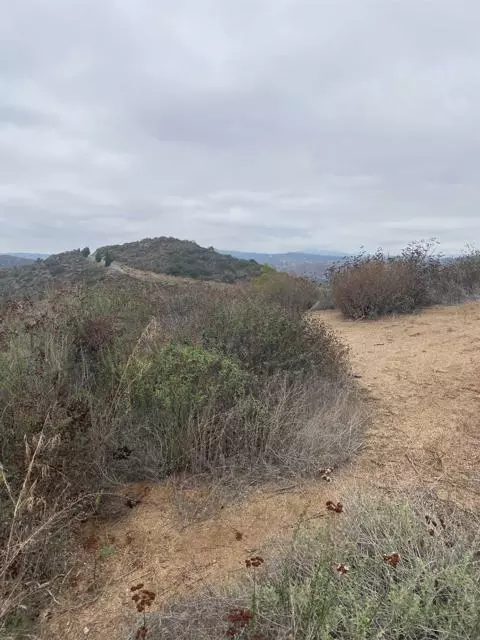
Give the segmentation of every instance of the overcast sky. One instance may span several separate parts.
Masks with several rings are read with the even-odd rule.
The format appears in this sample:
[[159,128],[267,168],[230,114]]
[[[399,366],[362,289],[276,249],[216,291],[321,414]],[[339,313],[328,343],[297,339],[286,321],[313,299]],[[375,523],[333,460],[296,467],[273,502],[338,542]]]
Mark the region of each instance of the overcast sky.
[[17,0],[5,3],[0,23],[0,251],[58,251],[85,245],[95,246],[169,234],[219,248],[267,251],[326,249],[353,251],[361,247],[395,249],[412,240],[437,236],[445,250],[460,249],[468,242],[480,246],[480,3],[476,0]]

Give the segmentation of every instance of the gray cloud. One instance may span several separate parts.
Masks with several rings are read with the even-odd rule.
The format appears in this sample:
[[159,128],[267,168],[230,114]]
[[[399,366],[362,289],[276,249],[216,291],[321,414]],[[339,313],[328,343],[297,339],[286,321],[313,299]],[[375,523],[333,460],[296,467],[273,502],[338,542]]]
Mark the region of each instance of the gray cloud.
[[350,251],[362,246],[395,249],[419,237],[438,237],[447,251],[480,241],[480,82],[480,44],[477,33],[480,8],[474,0],[452,0],[390,2],[346,0],[322,3],[309,0],[117,0],[72,2],[19,0],[8,7],[0,26],[0,251],[29,250],[57,251],[85,244],[96,245],[158,235],[173,235],[220,247],[274,251],[329,248]]

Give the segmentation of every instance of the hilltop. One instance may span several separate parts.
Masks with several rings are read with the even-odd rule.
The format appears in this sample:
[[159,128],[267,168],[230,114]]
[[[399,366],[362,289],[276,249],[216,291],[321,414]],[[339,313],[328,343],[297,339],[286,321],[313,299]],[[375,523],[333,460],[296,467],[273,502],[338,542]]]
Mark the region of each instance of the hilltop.
[[107,255],[113,262],[112,268],[105,268],[105,260],[95,261],[93,256],[87,256],[79,249],[52,255],[43,260],[34,261],[8,256],[4,269],[0,269],[0,298],[39,297],[48,290],[63,285],[90,284],[108,279],[123,280],[137,279],[154,280],[156,276],[168,276],[173,283],[177,277],[179,283],[182,278],[228,283],[245,282],[262,273],[262,266],[252,260],[243,260],[217,253],[213,248],[204,248],[193,242],[169,238],[154,238],[126,244],[105,246],[97,250],[95,255],[104,259]]
[[160,237],[158,238],[147,238],[140,241],[118,245],[105,246],[98,249],[96,253],[103,257],[108,255],[115,261],[132,268],[155,273],[231,283],[236,282],[247,281],[262,272],[262,266],[255,261],[236,258],[230,255],[224,255],[214,250],[213,247],[205,248],[192,241],[181,240],[171,237]]

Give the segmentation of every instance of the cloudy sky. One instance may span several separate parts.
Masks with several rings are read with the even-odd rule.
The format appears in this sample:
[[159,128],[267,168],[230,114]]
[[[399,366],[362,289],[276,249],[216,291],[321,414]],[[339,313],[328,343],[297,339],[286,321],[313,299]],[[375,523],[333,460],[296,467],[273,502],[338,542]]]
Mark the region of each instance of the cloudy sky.
[[170,234],[220,248],[266,251],[329,249],[353,251],[361,246],[394,249],[414,239],[437,237],[445,250],[460,249],[468,242],[480,246],[480,4],[476,0],[15,0],[4,5],[0,25],[0,251],[58,251],[87,244],[94,246]]

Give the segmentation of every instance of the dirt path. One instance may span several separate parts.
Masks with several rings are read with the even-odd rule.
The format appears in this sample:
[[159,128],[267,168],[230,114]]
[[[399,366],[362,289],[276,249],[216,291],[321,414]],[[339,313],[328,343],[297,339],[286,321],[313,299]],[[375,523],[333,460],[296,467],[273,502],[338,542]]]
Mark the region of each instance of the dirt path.
[[[474,508],[480,499],[480,303],[456,307],[431,309],[417,315],[363,323],[344,321],[336,312],[317,312],[314,316],[331,324],[350,345],[356,372],[369,391],[372,420],[364,450],[355,462],[342,468],[330,486],[320,481],[302,483],[283,491],[270,487],[249,492],[244,500],[222,505],[221,495],[213,488],[181,491],[172,486],[130,487],[130,491],[144,492],[142,504],[116,523],[97,527],[90,538],[85,538],[85,565],[75,577],[78,604],[54,614],[45,637],[100,640],[111,636],[127,637],[119,631],[133,619],[127,587],[140,580],[159,594],[158,603],[195,590],[211,581],[220,582],[242,570],[244,558],[259,548],[273,535],[289,532],[300,517],[314,518],[324,511],[325,499],[340,499],[347,503],[352,490],[381,490],[390,496],[399,490],[419,485],[434,489],[443,497],[461,500]],[[88,545],[115,550],[95,568]],[[87,591],[94,571],[102,588],[98,593]]]
[[194,282],[193,280],[186,278],[182,278],[175,276],[171,276],[150,271],[143,271],[115,261],[111,263],[109,268],[114,271],[130,277],[134,279],[146,282],[160,283],[166,285],[176,285],[187,282]]
[[434,308],[413,316],[384,319],[369,323],[346,322],[333,313],[325,317],[351,346],[355,367],[371,394],[373,424],[368,434],[366,449],[353,470],[345,470],[347,476],[354,470],[357,480],[368,482],[378,487],[394,490],[419,483],[435,488],[446,497],[460,498],[474,505],[478,501],[480,490],[480,303]]

